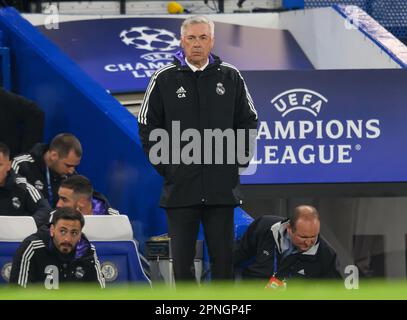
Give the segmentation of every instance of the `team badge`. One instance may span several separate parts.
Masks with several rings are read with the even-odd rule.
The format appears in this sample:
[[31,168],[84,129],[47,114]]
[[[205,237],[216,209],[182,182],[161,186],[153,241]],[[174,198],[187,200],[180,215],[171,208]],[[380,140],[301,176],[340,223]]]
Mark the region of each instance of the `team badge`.
[[12,200],[12,204],[15,209],[19,209],[21,206],[21,202],[19,198],[17,197],[13,197]]
[[12,264],[11,262],[4,264],[1,270],[1,275],[3,279],[7,282],[9,282],[11,272]]
[[101,271],[105,278],[106,282],[113,282],[117,279],[118,275],[118,270],[116,266],[113,262],[107,261],[105,261],[105,262],[101,264]]
[[44,183],[43,185],[42,181],[38,180],[36,181],[35,181],[34,185],[36,189],[41,190],[45,189],[44,188]]
[[78,279],[82,279],[84,277],[85,273],[84,269],[80,266],[78,266],[75,271],[75,277]]
[[225,89],[222,83],[217,83],[216,92],[219,95],[224,95],[226,90]]

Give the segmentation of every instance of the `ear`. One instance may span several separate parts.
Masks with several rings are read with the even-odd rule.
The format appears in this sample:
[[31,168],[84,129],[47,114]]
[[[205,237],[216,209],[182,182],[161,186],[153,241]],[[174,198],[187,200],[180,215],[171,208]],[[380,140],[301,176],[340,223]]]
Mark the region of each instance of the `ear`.
[[81,195],[77,201],[77,207],[80,209],[84,208],[86,204],[86,200],[84,196],[83,198]]
[[51,152],[49,153],[50,157],[51,160],[54,161],[59,159],[59,155],[57,151],[53,150],[48,152]]
[[6,172],[9,172],[11,169],[11,164],[12,164],[11,160],[8,160],[5,166],[6,170]]
[[180,46],[184,49],[185,47],[184,42],[184,38],[185,37],[181,36]]
[[290,224],[288,224],[287,229],[288,234],[291,238],[293,232]]
[[50,236],[53,237],[54,237],[55,232],[55,228],[53,224],[51,224],[50,229]]

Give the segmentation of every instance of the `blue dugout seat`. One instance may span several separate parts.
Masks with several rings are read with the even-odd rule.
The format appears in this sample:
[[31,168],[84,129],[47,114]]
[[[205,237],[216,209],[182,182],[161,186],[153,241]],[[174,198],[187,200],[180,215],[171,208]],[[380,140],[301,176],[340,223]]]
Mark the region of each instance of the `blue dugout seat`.
[[23,240],[28,236],[36,232],[37,228],[34,219],[30,216],[0,216],[0,272],[1,270],[0,284],[4,284],[8,283],[12,264],[13,257],[22,240]]
[[[146,275],[142,267],[136,241],[133,238],[133,232],[128,217],[124,215],[118,216],[85,216],[85,225],[83,231],[96,248],[97,253],[101,264],[101,268],[106,280],[107,285],[119,283],[145,283],[150,285],[150,280]],[[7,216],[0,216],[0,269],[1,271],[0,284],[6,284],[9,279],[13,257],[22,240],[28,236],[36,232],[37,228],[32,217],[26,216],[21,217]]]
[[104,274],[107,287],[111,284],[136,283],[143,283],[151,285],[149,279],[143,270],[138,249],[138,244],[133,237],[133,231],[129,220],[126,215],[119,215],[115,216],[85,216],[85,224],[83,232],[96,248],[97,254],[101,264],[102,273]]

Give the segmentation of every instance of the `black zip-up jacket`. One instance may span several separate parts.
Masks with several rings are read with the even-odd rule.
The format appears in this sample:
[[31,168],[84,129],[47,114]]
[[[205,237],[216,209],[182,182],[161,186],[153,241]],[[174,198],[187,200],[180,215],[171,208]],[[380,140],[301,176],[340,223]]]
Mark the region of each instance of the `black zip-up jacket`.
[[51,209],[46,199],[31,185],[23,177],[16,175],[11,169],[6,178],[6,182],[4,186],[0,188],[0,215],[17,216],[33,216],[37,226],[45,225],[48,222]]
[[[76,248],[71,254],[65,255],[60,253],[54,245],[50,235],[48,227],[41,227],[37,233],[31,235],[24,240],[17,251],[13,259],[12,268],[10,276],[10,283],[18,285],[25,288],[31,284],[54,284],[57,276],[59,284],[68,282],[73,283],[92,283],[97,284],[100,288],[105,288],[105,281],[100,268],[100,264],[94,247],[88,240],[84,234]],[[53,270],[53,275],[49,275],[49,270]]]
[[[240,241],[234,253],[234,259],[235,267],[243,268],[242,277],[253,279],[257,278],[268,279],[276,272],[276,277],[280,279],[300,278],[301,279],[340,279],[341,276],[338,270],[338,264],[337,257],[335,252],[324,239],[320,235],[315,245],[305,252],[299,252],[283,258],[281,246],[282,246],[282,238],[288,224],[288,219],[281,221],[281,217],[269,216],[266,215],[255,219],[250,225]],[[277,263],[277,270],[274,270],[275,258]]]
[[11,157],[12,157],[20,153],[27,152],[37,143],[43,140],[44,122],[44,112],[33,102],[11,92],[7,91],[0,87],[0,141],[4,143],[9,147]]
[[[167,163],[153,164],[159,174],[165,178],[160,201],[160,205],[167,208],[200,205],[238,205],[242,203],[239,178],[239,166],[232,157],[232,164],[226,164],[226,143],[223,143],[224,150],[220,157],[224,164],[214,164],[215,153],[212,146],[212,157],[208,157],[211,161],[204,160],[210,153],[204,152],[204,129],[219,129],[223,132],[230,129],[235,134],[238,129],[245,129],[246,142],[244,152],[248,155],[248,144],[249,138],[248,129],[257,129],[257,114],[243,78],[238,70],[232,65],[222,62],[218,57],[211,55],[209,65],[200,73],[194,73],[185,62],[184,54],[179,52],[173,63],[158,70],[151,79],[138,117],[139,133],[144,150],[147,155],[156,149],[156,142],[149,139],[150,133],[155,129],[164,129],[169,134],[170,142],[179,155],[179,148],[189,155],[186,146],[191,147],[190,142],[195,138],[188,137],[189,141],[182,141],[177,151],[176,144],[181,139],[176,137],[178,131],[180,135],[187,129],[193,129],[202,140],[196,144],[192,154],[196,161],[189,164],[177,160],[169,149],[162,151],[160,156],[167,157]],[[179,130],[173,128],[174,121],[181,125]],[[243,162],[240,166],[247,166]],[[175,139],[170,138],[174,135]]]
[[13,160],[12,167],[15,172],[26,178],[28,182],[38,189],[49,202],[52,207],[55,207],[58,200],[58,190],[62,181],[67,178],[61,176],[49,168],[52,196],[52,202],[51,204],[46,173],[47,168],[43,157],[45,153],[49,148],[49,145],[42,143],[38,143],[27,153],[16,156]]

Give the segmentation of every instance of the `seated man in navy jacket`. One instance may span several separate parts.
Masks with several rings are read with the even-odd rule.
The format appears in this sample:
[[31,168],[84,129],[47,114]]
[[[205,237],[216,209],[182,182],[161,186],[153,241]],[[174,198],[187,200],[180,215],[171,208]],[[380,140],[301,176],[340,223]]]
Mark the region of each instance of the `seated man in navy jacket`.
[[311,206],[302,205],[295,208],[293,216],[286,220],[272,216],[263,216],[254,220],[245,233],[234,253],[235,266],[242,266],[243,262],[250,263],[243,269],[242,277],[246,278],[267,280],[273,278],[284,280],[292,278],[311,278],[315,279],[328,278],[340,278],[336,254],[326,241],[319,236],[320,228],[320,218],[316,209]]
[[56,205],[57,208],[64,207],[69,207],[77,210],[84,215],[116,215],[120,214],[118,210],[111,208],[111,207],[106,197],[101,193],[94,191],[93,187],[89,179],[81,175],[74,175],[61,182],[58,192],[59,199]]

